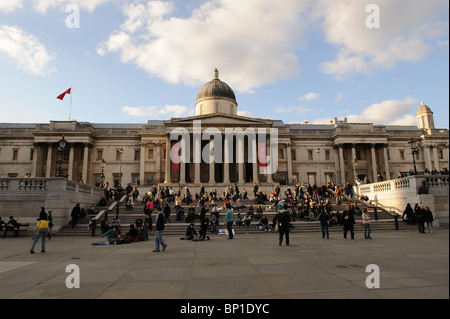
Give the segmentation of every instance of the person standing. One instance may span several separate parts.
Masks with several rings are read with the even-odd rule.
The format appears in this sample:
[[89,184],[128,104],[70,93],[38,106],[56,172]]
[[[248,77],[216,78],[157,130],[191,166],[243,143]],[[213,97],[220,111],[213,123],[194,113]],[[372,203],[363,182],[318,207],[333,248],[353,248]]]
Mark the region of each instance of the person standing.
[[81,212],[80,205],[78,202],[75,207],[72,209],[71,216],[71,224],[72,230],[75,227],[78,220]]
[[325,235],[329,240],[329,232],[328,227],[330,218],[327,212],[323,209],[320,213],[318,219],[320,221],[322,233],[322,238],[325,238]]
[[427,206],[424,211],[424,219],[426,223],[427,227],[428,233],[433,233],[433,225],[434,219],[433,214],[430,210],[428,206]]
[[345,210],[342,215],[344,234],[344,238],[346,241],[348,231],[350,231],[351,236],[351,240],[354,241],[354,223],[355,225],[354,213],[353,209],[350,204],[347,204],[346,210]]
[[285,203],[282,210],[280,210],[276,217],[276,220],[278,224],[279,228],[279,246],[281,246],[283,241],[283,237],[285,236],[286,240],[286,245],[290,244],[289,234],[290,228],[290,221],[291,219],[288,211],[287,210],[287,206]]
[[230,204],[227,204],[227,210],[225,218],[225,221],[227,225],[227,228],[229,236],[228,239],[233,239],[233,230],[232,228],[234,220],[234,213],[232,209],[231,208]]
[[418,227],[419,233],[425,233],[425,214],[424,205],[422,204],[423,205],[418,206],[416,210],[415,209],[416,219],[418,222]]
[[152,252],[159,252],[160,250],[160,244],[162,247],[162,249],[164,252],[167,247],[167,245],[164,241],[163,236],[163,232],[165,228],[165,217],[162,212],[159,211],[159,209],[156,209],[157,214],[155,224],[155,233],[156,231],[155,238],[155,248]]
[[45,252],[45,241],[49,228],[48,222],[46,216],[42,219],[41,217],[38,219],[37,230],[35,237],[30,248],[30,254],[34,254],[34,248],[40,237],[42,236],[41,251],[41,252]]
[[367,207],[363,209],[362,219],[362,223],[364,227],[364,233],[365,239],[372,239],[370,235],[371,235],[370,214],[369,216],[368,212]]

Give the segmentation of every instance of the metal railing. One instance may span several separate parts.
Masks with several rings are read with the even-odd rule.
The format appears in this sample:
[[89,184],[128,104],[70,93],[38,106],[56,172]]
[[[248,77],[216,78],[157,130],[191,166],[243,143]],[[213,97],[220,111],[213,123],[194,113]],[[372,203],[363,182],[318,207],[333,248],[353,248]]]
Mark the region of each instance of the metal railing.
[[121,199],[119,201],[115,201],[106,209],[99,212],[96,216],[92,217],[92,218],[88,226],[88,230],[87,231],[91,230],[91,236],[95,238],[96,227],[97,229],[97,225],[102,219],[106,221],[108,217],[108,213],[115,210],[117,215],[119,213],[119,209],[120,203],[122,203],[127,199],[127,195],[123,195]]
[[[394,219],[395,227],[396,230],[399,230],[399,223],[398,221],[399,215],[395,213],[393,213],[382,207],[372,205],[366,202],[359,199],[350,197],[343,193],[339,194],[345,199],[348,201],[358,203],[368,208],[373,209],[375,217],[375,221],[379,219],[378,215],[378,211],[380,211],[388,215]],[[328,191],[335,195],[335,191],[332,189],[328,189]]]

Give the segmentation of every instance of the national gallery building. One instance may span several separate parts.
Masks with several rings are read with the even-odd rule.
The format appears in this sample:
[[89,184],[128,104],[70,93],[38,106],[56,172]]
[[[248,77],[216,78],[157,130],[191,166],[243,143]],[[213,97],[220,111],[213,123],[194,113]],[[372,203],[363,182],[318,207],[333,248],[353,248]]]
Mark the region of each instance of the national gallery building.
[[[422,102],[417,111],[417,126],[376,125],[367,123],[348,123],[347,119],[339,120],[335,118],[327,125],[309,124],[286,124],[278,120],[245,117],[237,115],[238,104],[233,90],[220,79],[216,69],[213,80],[204,85],[199,92],[195,106],[196,116],[170,119],[163,121],[152,120],[142,124],[112,124],[69,121],[54,121],[30,124],[0,123],[0,177],[47,177],[64,176],[71,180],[99,186],[103,181],[111,186],[132,184],[146,186],[161,184],[173,186],[196,185],[210,186],[236,184],[250,187],[254,182],[261,185],[275,183],[282,185],[294,185],[298,183],[321,184],[331,182],[340,184],[366,178],[371,182],[398,178],[399,173],[405,175],[416,166],[418,173],[435,169],[440,171],[449,167],[449,130],[435,128],[432,110]],[[177,141],[170,138],[174,130],[181,130],[187,143],[183,151],[184,161],[177,163],[173,161],[172,147]],[[223,140],[226,130],[249,133],[266,133],[263,143],[247,134],[241,139],[236,138],[230,143],[215,143],[212,150],[210,137],[215,136],[214,141]],[[211,163],[198,154],[213,151],[215,158]],[[276,158],[277,168],[271,172],[268,164]],[[222,160],[215,155],[230,156],[231,161]],[[269,159],[265,163],[259,159]]]

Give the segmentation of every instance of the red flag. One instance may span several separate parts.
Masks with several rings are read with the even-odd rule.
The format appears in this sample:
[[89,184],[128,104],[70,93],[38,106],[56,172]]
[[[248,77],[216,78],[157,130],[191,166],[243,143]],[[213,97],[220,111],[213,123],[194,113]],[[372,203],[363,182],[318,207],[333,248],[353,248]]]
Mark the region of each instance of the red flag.
[[63,100],[66,94],[71,94],[71,88],[68,89],[57,97],[58,99]]

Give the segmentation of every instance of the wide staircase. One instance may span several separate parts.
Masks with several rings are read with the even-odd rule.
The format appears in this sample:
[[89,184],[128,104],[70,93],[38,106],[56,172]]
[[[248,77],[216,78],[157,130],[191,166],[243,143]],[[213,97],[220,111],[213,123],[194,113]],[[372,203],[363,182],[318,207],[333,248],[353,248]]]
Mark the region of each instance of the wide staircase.
[[[361,209],[367,206],[371,221],[371,225],[372,231],[401,231],[414,229],[418,226],[408,224],[402,221],[401,216],[397,216],[397,221],[392,214],[379,208],[374,207],[361,201],[343,196],[341,203],[337,205],[333,197],[329,198],[334,212],[344,212],[348,203]],[[136,219],[140,216],[145,220],[145,215],[140,203],[134,206],[131,210],[127,210],[124,203],[120,203],[118,211],[116,207],[107,213],[106,219],[110,226],[114,215],[118,212],[118,216],[121,222],[122,233],[127,232],[129,228],[130,224],[135,224]],[[70,224],[58,232],[57,236],[91,236],[92,234],[90,225],[93,215],[89,215],[81,218],[73,229]],[[184,236],[186,229],[189,224],[183,221],[176,221],[176,217],[174,203],[170,204],[171,209],[170,222],[166,222],[164,234],[169,235]],[[322,229],[316,215],[315,221],[307,221],[303,219],[295,219],[292,223],[291,233],[320,233]],[[233,228],[237,234],[264,234],[264,232],[257,227],[259,221],[252,221],[250,227],[238,227],[234,224]],[[263,210],[269,221],[270,226],[272,222],[278,211],[269,204],[262,205]],[[239,210],[234,210],[235,217],[239,212],[243,218],[252,204],[256,211],[257,205],[254,200],[245,200],[241,203],[246,207]],[[361,219],[361,215],[355,215],[356,223],[354,227],[355,232],[360,232],[365,230],[360,223]],[[224,221],[226,211],[222,209],[219,215],[220,229],[226,230],[226,225]],[[336,224],[329,227],[329,233],[342,232],[342,225]],[[100,220],[96,226],[95,236],[101,236]],[[182,205],[186,216],[191,205]],[[200,215],[201,207],[194,205],[196,215]],[[197,232],[200,224],[199,218],[194,221]],[[155,224],[156,214],[151,215],[153,228]],[[206,216],[211,217],[211,207],[207,207],[208,211]],[[154,229],[148,231],[149,235],[154,234]],[[223,203],[219,201],[218,206],[222,207]],[[208,229],[208,235],[210,235],[209,227]]]

